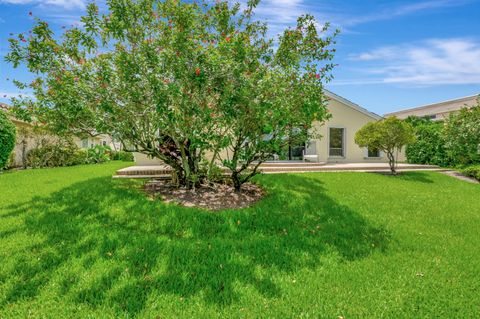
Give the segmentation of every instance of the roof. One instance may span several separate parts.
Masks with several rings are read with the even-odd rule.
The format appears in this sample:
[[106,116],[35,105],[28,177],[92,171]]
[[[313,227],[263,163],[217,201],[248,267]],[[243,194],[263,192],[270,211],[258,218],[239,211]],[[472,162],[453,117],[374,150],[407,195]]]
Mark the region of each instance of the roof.
[[0,102],[0,109],[4,110],[2,111],[7,111],[9,108],[10,107],[6,104]]
[[325,95],[328,97],[337,101],[354,109],[359,112],[372,118],[376,120],[381,120],[383,117],[375,113],[371,112],[355,103],[351,102],[351,101],[336,94],[328,90],[324,89]]
[[458,110],[464,107],[466,102],[475,101],[480,95],[480,93],[473,95],[459,98],[433,103],[411,108],[406,108],[398,111],[385,114],[385,116],[389,116],[399,114],[405,113],[422,110],[427,110],[431,108],[440,107],[444,106],[447,107],[455,104],[459,105],[444,111],[451,111]]

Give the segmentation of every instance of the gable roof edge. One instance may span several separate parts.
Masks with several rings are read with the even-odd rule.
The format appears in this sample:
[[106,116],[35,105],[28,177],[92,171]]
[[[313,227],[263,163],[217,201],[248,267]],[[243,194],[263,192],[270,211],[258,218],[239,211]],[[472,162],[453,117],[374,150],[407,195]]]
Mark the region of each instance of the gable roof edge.
[[340,96],[326,89],[324,89],[325,95],[330,98],[335,100],[346,105],[355,110],[376,120],[380,120],[384,118],[383,117],[375,113],[371,112],[357,104],[352,102],[347,99]]

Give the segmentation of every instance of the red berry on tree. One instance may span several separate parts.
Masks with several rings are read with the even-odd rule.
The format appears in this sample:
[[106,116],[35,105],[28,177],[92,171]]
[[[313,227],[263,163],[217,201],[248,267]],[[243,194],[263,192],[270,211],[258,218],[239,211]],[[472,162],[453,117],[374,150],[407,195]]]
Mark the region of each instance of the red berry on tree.
[[202,73],[201,72],[200,68],[196,68],[195,71],[196,76],[198,76]]

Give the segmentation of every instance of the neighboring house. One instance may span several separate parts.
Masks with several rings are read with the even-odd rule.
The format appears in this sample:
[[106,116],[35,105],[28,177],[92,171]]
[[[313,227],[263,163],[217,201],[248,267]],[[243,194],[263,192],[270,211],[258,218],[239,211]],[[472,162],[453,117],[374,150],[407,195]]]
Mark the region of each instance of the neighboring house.
[[122,149],[121,143],[115,140],[110,136],[105,134],[101,134],[103,135],[98,135],[94,137],[88,137],[83,139],[75,138],[74,139],[75,144],[80,148],[86,149],[101,145],[104,146],[108,146],[113,150],[114,150],[118,151]]
[[[14,156],[12,165],[16,167],[23,166],[26,155],[30,150],[38,146],[40,140],[46,137],[45,135],[41,136],[32,133],[34,126],[29,123],[19,120],[11,116],[10,119],[15,125],[17,129],[17,141],[13,153]],[[98,145],[110,146],[111,150],[121,150],[121,145],[119,142],[115,141],[108,135],[98,135],[98,136],[81,139],[74,136],[73,141],[78,147],[83,149],[92,148]],[[0,111],[8,111],[9,106],[0,102]]]
[[[355,143],[354,139],[356,132],[366,124],[370,122],[382,119],[382,117],[348,100],[329,91],[324,91],[328,99],[328,110],[331,114],[332,118],[323,124],[317,122],[313,124],[316,131],[321,137],[318,139],[311,140],[303,147],[303,155],[300,159],[313,162],[338,163],[381,162],[387,162],[388,160],[382,153],[375,150],[368,150],[365,148],[361,148]],[[155,165],[160,164],[160,160],[147,158],[147,156],[134,152],[136,165]],[[401,153],[398,160],[405,159]]]
[[448,117],[450,113],[456,112],[463,108],[467,106],[471,106],[475,105],[478,95],[472,95],[474,96],[469,96],[451,100],[436,103],[412,108],[386,114],[385,113],[385,117],[391,116],[395,116],[400,119],[405,119],[410,116],[413,116],[427,118],[436,121],[442,120]]

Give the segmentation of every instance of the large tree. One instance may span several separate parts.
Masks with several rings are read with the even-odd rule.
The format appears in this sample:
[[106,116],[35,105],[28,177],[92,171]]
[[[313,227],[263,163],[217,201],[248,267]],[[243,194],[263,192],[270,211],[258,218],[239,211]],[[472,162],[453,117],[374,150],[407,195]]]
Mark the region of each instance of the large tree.
[[[286,123],[278,124],[282,112],[289,125],[297,125],[300,121],[310,125],[313,119],[324,120],[326,112],[322,97],[322,81],[326,80],[333,65],[321,62],[332,58],[332,38],[317,32],[317,23],[309,16],[299,18],[297,29],[288,31],[278,40],[279,50],[273,50],[276,43],[266,37],[266,25],[254,19],[253,12],[259,1],[250,0],[242,11],[240,4],[232,5],[227,1],[184,2],[176,0],[109,0],[107,13],[100,13],[96,4],[90,4],[80,26],[65,31],[61,37],[56,37],[47,23],[38,19],[29,36],[21,34],[10,40],[11,51],[6,58],[16,67],[24,63],[37,77],[30,83],[16,83],[19,87],[33,90],[35,99],[14,100],[17,109],[46,124],[57,133],[94,134],[106,133],[116,136],[130,149],[164,161],[174,169],[174,176],[180,185],[194,187],[205,175],[200,166],[207,152],[213,153],[212,166],[220,151],[230,146],[237,149],[264,139],[265,134],[280,136]],[[253,155],[235,157],[240,161],[262,160],[271,150],[272,141],[267,148],[256,149]],[[237,131],[247,121],[258,121],[245,133]],[[268,128],[266,116],[270,117],[272,127]],[[230,163],[234,172],[238,163]],[[327,26],[320,31],[327,32]]]
[[392,116],[375,122],[368,123],[358,131],[355,136],[355,142],[361,147],[366,147],[370,149],[375,149],[384,152],[389,160],[389,164],[392,174],[396,175],[397,154],[401,151],[404,146],[415,141],[415,136],[413,127],[408,123]]

